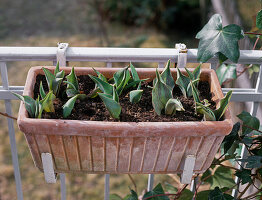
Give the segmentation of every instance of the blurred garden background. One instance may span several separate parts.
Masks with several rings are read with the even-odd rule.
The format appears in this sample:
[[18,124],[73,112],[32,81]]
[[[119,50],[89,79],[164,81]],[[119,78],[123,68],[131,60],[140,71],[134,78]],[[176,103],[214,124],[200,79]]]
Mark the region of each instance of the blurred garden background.
[[[67,42],[70,46],[101,47],[136,47],[173,48],[176,43],[185,43],[188,48],[197,48],[198,42],[195,38],[196,33],[200,30],[214,12],[211,1],[207,0],[103,0],[47,0],[43,1],[37,0],[0,0],[0,46],[57,46],[57,42]],[[24,199],[40,199],[51,200],[60,198],[60,187],[59,183],[51,185],[45,183],[43,174],[34,166],[31,156],[24,137],[15,124],[20,167],[24,194]],[[0,200],[9,200],[16,199],[15,186],[8,133],[7,122],[4,117],[0,117]],[[71,174],[66,176],[67,194],[68,199],[103,199],[104,183],[104,175],[77,175]],[[243,27],[247,31],[252,30],[253,17],[260,8],[260,0],[236,0],[236,7],[234,11],[240,15]],[[27,72],[31,66],[40,65],[50,65],[54,64],[50,62],[8,62],[8,69],[10,85],[24,85]],[[122,197],[130,191],[128,187],[135,188],[128,175],[112,175],[110,182],[110,193],[116,193]],[[170,184],[177,184],[178,177],[174,175],[156,175],[155,183],[161,182],[163,186]],[[139,193],[145,189],[147,184],[147,175],[132,175]],[[13,101],[14,115],[17,116],[19,102]],[[5,113],[4,103],[0,101],[0,111]],[[70,63],[70,65],[79,66],[81,63]],[[90,63],[84,63],[80,66],[90,66]]]

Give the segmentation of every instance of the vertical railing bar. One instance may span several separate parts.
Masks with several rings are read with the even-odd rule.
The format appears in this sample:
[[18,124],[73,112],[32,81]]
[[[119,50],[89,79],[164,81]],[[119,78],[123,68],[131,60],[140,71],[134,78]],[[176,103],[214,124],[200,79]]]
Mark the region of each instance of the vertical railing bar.
[[107,68],[112,68],[112,62],[107,62],[106,65]]
[[154,174],[149,174],[148,176],[148,180],[147,191],[152,191],[154,183]]
[[110,180],[110,174],[105,174],[105,180],[104,195],[104,200],[109,200],[110,192],[110,184],[109,186]]
[[[255,92],[258,93],[262,91],[262,65],[261,63],[259,73],[256,85],[256,89]],[[252,104],[250,112],[253,117],[255,117],[257,114],[258,109],[259,105],[259,102],[252,102]],[[236,176],[235,181],[237,184],[238,185],[237,188],[232,191],[232,196],[235,198],[237,198],[239,187],[239,181],[240,181],[238,177],[237,178]],[[241,159],[245,159],[248,155],[248,152],[246,148],[243,143],[242,148],[241,155]],[[238,163],[241,164],[241,163],[242,162]],[[240,166],[237,167],[240,168]]]
[[211,63],[211,69],[216,70],[217,64],[218,63]]
[[66,200],[66,181],[65,174],[63,173],[58,174],[60,175],[60,184],[61,196],[61,200]]
[[[9,118],[6,120],[8,121],[8,125],[9,137],[11,148],[12,159],[14,170],[15,181],[16,185],[17,199],[19,200],[23,200],[23,193],[22,188],[21,177],[20,173],[18,157],[16,144],[15,133],[13,122],[13,119]],[[7,67],[5,62],[0,62],[1,75],[3,88],[7,90],[9,89],[8,76]],[[8,115],[12,116],[12,110],[11,101],[9,100],[5,100],[5,104],[6,112]]]
[[163,62],[159,62],[158,64],[158,68],[164,68],[164,64],[166,63]]

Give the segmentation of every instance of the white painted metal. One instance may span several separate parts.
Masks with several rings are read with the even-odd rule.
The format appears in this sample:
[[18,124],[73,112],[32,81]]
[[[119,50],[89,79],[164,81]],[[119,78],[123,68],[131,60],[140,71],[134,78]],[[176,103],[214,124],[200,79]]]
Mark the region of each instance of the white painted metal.
[[[136,62],[165,62],[169,59],[173,59],[177,60],[179,50],[172,48],[114,48],[92,47],[69,47],[66,52],[67,61],[86,61],[109,62],[125,62],[129,61]],[[0,61],[32,61],[30,60],[39,61],[49,61],[56,60],[56,55],[57,47],[0,47]],[[240,57],[238,63],[247,64],[260,64],[262,56],[262,51],[256,50],[240,50]],[[187,56],[187,61],[190,62],[197,63],[197,49],[188,49]],[[214,63],[218,61],[218,58],[213,58],[208,61]],[[228,59],[225,63],[231,63]]]
[[177,67],[181,68],[185,68],[187,63],[187,49],[185,44],[183,44],[179,43],[175,45],[175,48],[179,50],[179,52],[177,60]]
[[153,190],[154,180],[154,174],[149,174],[148,176],[148,180],[147,191],[152,191]]
[[107,68],[112,68],[112,62],[107,62],[106,65]]
[[105,180],[104,195],[104,200],[109,200],[110,192],[110,174],[105,174]]
[[57,61],[58,63],[59,61],[59,65],[62,66],[66,66],[66,51],[69,45],[68,43],[59,43],[58,46],[56,55]]
[[60,178],[60,184],[61,196],[61,200],[66,200],[66,178],[64,173],[61,173],[59,174]]
[[181,175],[181,180],[179,181],[183,184],[190,184],[192,179],[193,173],[193,171],[195,164],[196,157],[193,155],[187,155],[185,159],[183,167],[183,171]]
[[[68,47],[66,52],[64,52],[64,60],[71,61],[89,61],[106,62],[108,67],[112,67],[112,62],[158,62],[160,67],[164,67],[165,62],[169,59],[175,60],[177,63],[179,55],[179,50],[175,49],[161,48],[98,48],[76,47]],[[1,66],[5,65],[4,61],[32,61],[30,60],[39,61],[53,61],[57,59],[57,47],[0,47],[0,62]],[[244,102],[249,101],[254,102],[253,104],[252,114],[255,115],[258,105],[262,101],[261,80],[260,82],[261,72],[259,75],[259,80],[256,89],[238,88],[224,88],[223,91],[225,93],[231,89],[235,90],[233,91],[232,101]],[[2,81],[7,83],[7,86],[0,87],[0,99],[5,100],[6,104],[7,113],[11,114],[11,108],[10,99],[16,99],[10,92],[16,92],[22,95],[23,86],[8,86],[8,79],[7,73],[3,75],[2,71],[5,67],[1,69]],[[240,56],[239,63],[244,64],[260,64],[262,60],[262,51],[254,50],[240,50]],[[188,49],[187,54],[187,62],[197,62],[197,49]],[[18,173],[15,168],[15,175],[17,186],[17,192],[21,186],[21,182],[19,168],[18,166]],[[109,196],[109,175],[105,175],[105,198]],[[61,174],[61,199],[65,191],[65,182],[63,182],[63,174]],[[10,139],[11,148],[12,152],[15,152],[13,157],[17,157],[16,149],[12,143],[15,145],[15,140]],[[13,121],[8,120],[9,134],[11,135],[13,131]],[[217,58],[210,59],[212,69],[213,68],[214,70],[218,61]],[[21,188],[21,192],[18,192],[18,200],[23,198]],[[149,177],[149,184],[153,184],[153,176]],[[16,165],[13,160],[14,168],[18,165],[18,159]]]
[[[14,169],[14,173],[16,186],[17,198],[19,200],[23,200],[23,193],[22,188],[21,177],[20,173],[18,157],[16,144],[15,133],[13,122],[13,119],[9,118],[7,118],[8,124],[9,138],[11,149],[12,161]],[[9,85],[8,76],[7,67],[5,62],[0,62],[0,66],[1,76],[3,88],[4,90],[8,90],[9,89]],[[5,105],[6,113],[11,116],[12,116],[12,108],[10,99],[5,99]],[[0,95],[1,97],[1,93]]]
[[53,164],[52,155],[49,153],[42,153],[41,156],[43,167],[44,174],[45,180],[48,183],[56,183],[56,176],[54,171]]
[[165,62],[159,62],[158,64],[158,68],[164,68],[165,64]]

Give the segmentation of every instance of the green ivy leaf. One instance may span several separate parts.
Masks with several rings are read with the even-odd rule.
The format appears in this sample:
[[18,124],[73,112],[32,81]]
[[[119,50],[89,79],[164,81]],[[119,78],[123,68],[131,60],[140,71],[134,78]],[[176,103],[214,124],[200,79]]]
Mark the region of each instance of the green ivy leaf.
[[131,194],[127,195],[123,200],[138,200],[138,196],[136,192],[134,190],[130,189]]
[[208,199],[209,193],[213,190],[204,190],[206,191],[201,191],[197,193],[197,195],[196,200],[204,200]]
[[[248,126],[250,127],[258,130],[260,126],[260,122],[257,118],[250,115],[251,114],[245,111],[244,110],[241,114],[237,115],[238,118],[243,121],[243,124]],[[244,126],[242,128],[242,134],[245,135],[251,133],[253,130]]]
[[262,29],[262,10],[261,10],[257,13],[256,20],[256,26],[257,28]]
[[208,61],[212,57],[219,52],[221,53],[232,61],[236,63],[237,63],[240,53],[238,43],[238,41],[244,37],[244,35],[243,31],[238,25],[232,24],[229,25],[224,27],[222,25],[222,17],[218,14],[214,14],[209,21],[196,36],[196,38],[200,40],[198,48],[198,54],[197,56],[199,61],[204,62]]
[[185,111],[185,109],[184,109],[182,104],[179,99],[176,99],[170,98],[167,102],[165,106],[165,114],[168,115],[174,116],[176,113],[176,111]]
[[190,78],[182,74],[180,70],[179,69],[178,67],[177,70],[177,78],[176,83],[179,87],[183,94],[185,98],[189,97],[188,92],[187,94],[188,88],[189,83],[190,85]]
[[97,84],[97,86],[103,93],[111,95],[113,94],[113,86],[110,84],[97,77],[91,75],[87,75]]
[[219,188],[226,187],[230,188],[232,187],[236,184],[235,183],[232,177],[231,170],[227,168],[220,166],[216,169],[216,170],[213,176],[212,177],[211,189],[214,189],[216,187],[221,187]]
[[242,184],[249,183],[253,182],[252,181],[251,172],[251,170],[245,169],[241,169],[241,171],[237,171],[235,174],[240,180]]
[[262,165],[262,156],[261,156],[251,155],[253,156],[248,156],[247,159],[239,159],[237,160],[245,163],[246,163],[246,168],[260,168]]
[[221,84],[226,81],[230,79],[236,79],[237,77],[237,72],[236,70],[237,66],[233,64],[229,65],[227,65],[223,64],[218,67],[220,68],[217,68],[216,73],[218,77],[219,81],[220,85]]
[[208,200],[232,200],[235,198],[231,196],[231,195],[223,193],[219,188],[220,187],[215,187],[214,190],[211,190],[208,196]]
[[157,79],[156,83],[153,88],[152,93],[152,102],[155,112],[159,115],[161,115],[162,110],[164,109],[167,102],[171,97],[172,99],[172,92],[170,88],[170,87],[165,84],[160,76],[160,75],[157,69],[156,70],[156,79]]
[[238,133],[240,129],[240,123],[238,122],[235,124],[234,124],[233,128],[229,135],[225,136],[225,137],[222,143],[223,144],[224,152],[225,153],[229,152],[228,151],[234,143],[235,141],[239,140],[239,136]]
[[119,103],[113,99],[113,96],[108,94],[102,93],[98,93],[98,94],[102,100],[110,114],[113,118],[119,119],[119,118],[121,111],[121,107]]
[[181,193],[181,197],[180,195],[179,200],[192,200],[194,194],[192,193],[194,192],[189,191],[191,190],[186,189]]
[[219,104],[219,108],[214,111],[214,113],[216,117],[216,119],[217,121],[221,119],[223,116],[229,104],[230,98],[231,100],[232,92],[234,91],[230,90],[223,99],[220,100]]
[[[148,192],[144,195],[142,199],[143,199],[153,196],[161,194],[165,194],[163,189],[160,183],[153,189],[154,190]],[[155,197],[149,199],[151,200],[168,200],[170,199],[166,196],[157,196]]]
[[165,188],[168,193],[175,193],[179,190],[177,188],[170,184],[166,182],[165,184]]
[[110,200],[122,200],[122,199],[119,195],[115,194],[110,194],[109,199]]

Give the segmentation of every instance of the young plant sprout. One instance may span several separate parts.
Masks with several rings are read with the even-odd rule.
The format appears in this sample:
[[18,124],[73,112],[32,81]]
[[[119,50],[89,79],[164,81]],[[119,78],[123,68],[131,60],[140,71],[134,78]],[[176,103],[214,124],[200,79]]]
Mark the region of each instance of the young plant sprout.
[[[94,91],[96,94],[92,93],[92,97],[99,95],[110,114],[113,118],[119,119],[119,117],[121,113],[121,107],[119,101],[119,97],[123,92],[124,91],[131,88],[138,87],[134,90],[130,91],[130,102],[133,103],[138,103],[140,100],[142,96],[143,90],[141,90],[141,84],[144,80],[145,81],[149,79],[140,79],[136,70],[134,66],[133,66],[131,62],[130,65],[114,73],[111,85],[107,80],[104,75],[97,71],[98,70],[92,69],[96,72],[97,76],[89,75],[90,78],[94,81],[96,85]],[[130,67],[130,72],[129,70]],[[131,75],[130,73],[131,70]]]
[[[65,75],[65,74],[64,70],[59,71],[59,63],[58,61],[55,69],[54,74],[47,69],[46,68],[42,68],[44,72],[49,89],[49,91],[53,91],[53,93],[56,97],[58,95],[62,81]],[[45,93],[41,82],[40,87],[40,89],[41,93],[42,99]]]
[[63,106],[63,116],[64,118],[68,117],[71,113],[74,107],[75,103],[77,99],[83,100],[83,99],[87,98],[87,95],[85,94],[80,94],[78,82],[77,77],[74,71],[74,67],[73,67],[69,75],[66,76],[67,81],[63,81],[68,84],[67,85],[66,93],[69,99]]
[[154,86],[152,92],[152,103],[155,111],[158,115],[162,115],[161,114],[164,109],[166,115],[169,115],[174,116],[177,110],[178,111],[184,111],[184,109],[179,99],[174,99],[172,93],[173,89],[175,85],[170,69],[170,61],[169,59],[165,68],[161,74],[159,74],[159,72],[156,68],[156,78],[154,81]]

